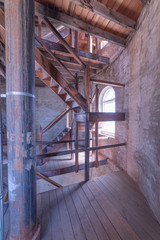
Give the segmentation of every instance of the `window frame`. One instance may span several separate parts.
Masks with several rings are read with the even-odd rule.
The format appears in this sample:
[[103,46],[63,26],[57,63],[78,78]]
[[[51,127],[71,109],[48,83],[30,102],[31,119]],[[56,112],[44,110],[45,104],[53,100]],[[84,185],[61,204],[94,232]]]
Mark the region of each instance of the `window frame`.
[[[101,92],[99,98],[99,110],[100,112],[104,112],[104,103],[110,102],[115,104],[115,111],[113,112],[116,112],[116,93],[114,88],[110,86],[108,86],[104,88]],[[102,135],[106,135],[104,136],[115,138],[115,129],[114,132],[109,132],[104,130],[104,124],[107,122],[101,122],[100,125],[101,129],[100,130],[100,134]],[[114,97],[115,98],[104,101],[104,97],[107,91],[109,91],[111,88],[114,92]],[[115,121],[113,121],[114,123],[114,130],[115,128]]]

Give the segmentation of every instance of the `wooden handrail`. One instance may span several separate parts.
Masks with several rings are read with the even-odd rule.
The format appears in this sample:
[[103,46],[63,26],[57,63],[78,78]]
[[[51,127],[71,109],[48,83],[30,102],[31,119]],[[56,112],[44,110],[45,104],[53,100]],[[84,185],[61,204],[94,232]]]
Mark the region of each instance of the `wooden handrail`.
[[42,135],[43,134],[53,127],[56,123],[62,119],[71,109],[71,108],[67,109],[66,109],[59,115],[51,122],[43,129],[41,131]]
[[[36,141],[36,145],[43,145],[54,144],[69,143],[75,142],[74,138],[73,140],[67,139],[69,140],[55,141]],[[85,141],[85,138],[81,139],[78,139],[78,141]],[[90,140],[93,140],[95,138],[90,138]]]
[[66,155],[74,153],[81,152],[92,151],[99,150],[107,148],[112,148],[117,147],[124,146],[127,144],[125,143],[121,143],[117,144],[114,144],[101,146],[93,147],[78,149],[77,149],[66,151],[57,152],[42,154],[36,156],[40,158],[43,159],[41,158],[46,158],[56,156]]

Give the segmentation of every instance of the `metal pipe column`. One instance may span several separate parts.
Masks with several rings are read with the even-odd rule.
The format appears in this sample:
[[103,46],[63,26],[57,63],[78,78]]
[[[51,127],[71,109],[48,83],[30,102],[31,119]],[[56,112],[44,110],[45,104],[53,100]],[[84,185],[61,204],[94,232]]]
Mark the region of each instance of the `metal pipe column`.
[[5,0],[5,18],[6,40],[6,74],[7,118],[7,133],[8,155],[8,177],[9,197],[10,219],[10,226],[9,239],[16,240],[38,239],[39,229],[36,216],[36,186],[35,163],[35,127],[34,123],[35,101],[35,78],[34,74],[35,68],[35,57],[34,34],[34,0]]
[[3,132],[2,125],[2,112],[1,97],[0,98],[0,240],[3,240],[3,232],[4,228],[3,230],[4,225],[3,212],[3,173],[2,175],[3,171],[3,134],[2,130]]

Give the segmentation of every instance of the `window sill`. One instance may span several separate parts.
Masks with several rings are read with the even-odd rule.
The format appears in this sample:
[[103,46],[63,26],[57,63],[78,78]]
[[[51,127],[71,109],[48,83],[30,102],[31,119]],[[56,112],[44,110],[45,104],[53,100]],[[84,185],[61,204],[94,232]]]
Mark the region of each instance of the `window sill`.
[[100,134],[107,137],[108,138],[113,138],[114,139],[115,138],[115,134],[107,132],[103,130],[102,131],[101,129]]

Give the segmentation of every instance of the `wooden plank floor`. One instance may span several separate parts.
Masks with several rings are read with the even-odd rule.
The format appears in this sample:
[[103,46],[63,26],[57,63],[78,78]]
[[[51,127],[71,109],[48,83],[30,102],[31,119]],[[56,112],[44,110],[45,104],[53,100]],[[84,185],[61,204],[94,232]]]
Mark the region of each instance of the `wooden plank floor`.
[[85,182],[68,186],[48,192],[42,193],[37,195],[38,203],[38,212],[41,225],[41,240],[70,240],[74,239],[79,240],[139,240],[160,240],[160,226],[153,215],[147,204],[145,199],[131,179],[123,172],[119,171],[91,180],[86,183]]

